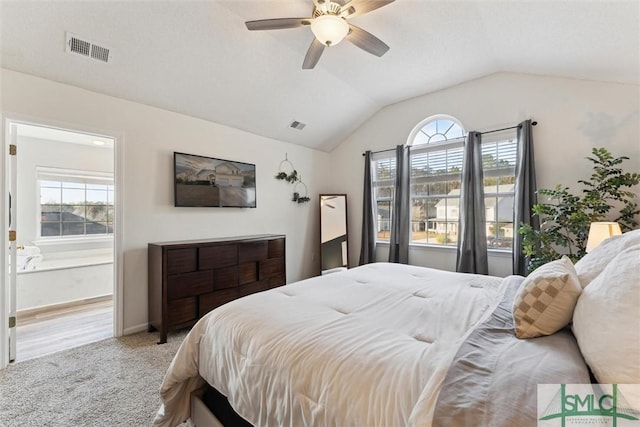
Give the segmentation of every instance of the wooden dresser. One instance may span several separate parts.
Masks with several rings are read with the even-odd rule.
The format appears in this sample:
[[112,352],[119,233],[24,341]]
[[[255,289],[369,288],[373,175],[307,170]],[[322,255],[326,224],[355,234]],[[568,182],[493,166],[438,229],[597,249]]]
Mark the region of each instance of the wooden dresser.
[[168,330],[191,326],[200,318],[213,309],[237,298],[254,293],[280,286],[286,284],[285,235],[256,235],[214,239],[153,243],[148,243],[148,253],[149,331],[159,330],[160,334],[159,344],[166,342]]

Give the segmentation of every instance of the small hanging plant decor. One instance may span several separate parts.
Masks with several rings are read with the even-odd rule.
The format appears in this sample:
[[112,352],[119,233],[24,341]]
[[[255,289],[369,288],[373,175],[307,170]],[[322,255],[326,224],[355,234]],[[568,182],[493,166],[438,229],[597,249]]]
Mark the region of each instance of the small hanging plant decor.
[[[281,161],[278,174],[274,177],[279,180],[284,180],[290,183],[296,183],[299,179],[297,171],[291,162],[288,159],[286,154],[285,156],[285,160]],[[288,168],[290,171],[288,174],[286,171]]]
[[[292,201],[299,203],[304,203],[310,201],[310,197],[307,197],[308,191],[306,184],[300,179],[295,185],[294,187],[294,191]],[[304,190],[304,195],[301,195],[299,191]]]
[[[279,172],[274,176],[278,180],[282,180],[294,185],[294,189],[292,201],[301,204],[310,201],[306,184],[302,181],[300,176],[292,163],[288,159],[288,157],[285,153],[285,159],[279,163]],[[302,190],[304,190],[304,195],[300,194]]]

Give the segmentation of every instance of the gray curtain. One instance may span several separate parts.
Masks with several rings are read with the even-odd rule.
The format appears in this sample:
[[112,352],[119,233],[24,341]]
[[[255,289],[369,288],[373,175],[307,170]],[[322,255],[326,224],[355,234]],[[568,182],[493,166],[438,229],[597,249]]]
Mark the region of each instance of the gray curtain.
[[366,151],[364,157],[365,161],[364,172],[363,210],[361,249],[359,261],[359,265],[375,262],[375,251],[376,247],[375,232],[376,223],[375,221],[373,199],[371,160],[372,155],[371,151]]
[[392,208],[389,255],[389,262],[408,264],[409,241],[410,213],[410,147],[399,144],[396,148],[396,172],[394,196]]
[[456,270],[460,272],[482,274],[488,274],[485,210],[484,203],[484,189],[482,165],[481,134],[472,130],[468,136],[464,149],[459,212],[459,226]]
[[534,229],[539,230],[540,226],[538,216],[532,216],[532,206],[537,203],[537,192],[534,155],[531,120],[527,120],[519,124],[517,132],[518,152],[516,163],[516,178],[514,191],[515,195],[514,208],[514,246],[512,254],[513,258],[513,274],[523,275],[527,276],[527,267],[528,261],[522,251],[522,235],[518,234],[517,230],[522,223],[531,225]]

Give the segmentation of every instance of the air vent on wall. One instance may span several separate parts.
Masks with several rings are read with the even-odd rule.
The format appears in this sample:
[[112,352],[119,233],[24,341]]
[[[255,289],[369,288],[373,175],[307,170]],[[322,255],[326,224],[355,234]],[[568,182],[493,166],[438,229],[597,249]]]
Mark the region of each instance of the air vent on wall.
[[306,125],[307,124],[297,121],[293,121],[290,125],[290,127],[298,130],[302,130]]
[[66,35],[66,52],[78,54],[107,63],[114,58],[110,49],[96,44],[90,41],[85,38],[81,38],[75,34],[67,32]]

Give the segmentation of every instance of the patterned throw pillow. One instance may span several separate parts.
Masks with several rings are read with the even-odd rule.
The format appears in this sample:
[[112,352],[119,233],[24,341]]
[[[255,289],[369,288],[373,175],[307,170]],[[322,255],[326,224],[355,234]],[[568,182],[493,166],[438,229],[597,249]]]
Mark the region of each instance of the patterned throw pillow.
[[582,289],[574,267],[569,257],[564,256],[560,259],[550,262],[538,268],[527,277],[521,285],[515,298],[512,309],[516,336],[520,338],[532,338],[545,335],[551,335],[569,324],[572,318],[574,308]]

